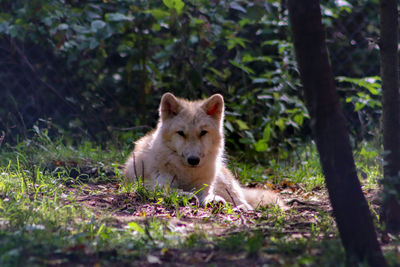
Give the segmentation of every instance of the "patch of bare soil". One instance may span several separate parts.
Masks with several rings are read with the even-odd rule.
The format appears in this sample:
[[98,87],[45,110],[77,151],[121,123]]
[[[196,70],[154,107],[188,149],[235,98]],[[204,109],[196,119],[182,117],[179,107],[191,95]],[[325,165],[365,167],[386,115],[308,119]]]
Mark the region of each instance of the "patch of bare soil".
[[[246,212],[244,211],[228,214],[221,212],[216,212],[211,208],[173,207],[169,208],[155,203],[147,203],[134,193],[117,194],[118,184],[112,183],[105,184],[88,184],[79,189],[73,188],[68,189],[77,193],[77,201],[91,209],[100,216],[105,213],[111,214],[110,225],[122,228],[130,222],[144,222],[153,218],[158,218],[168,222],[168,227],[174,231],[184,234],[188,234],[201,230],[212,236],[227,236],[236,232],[245,231],[261,230],[265,236],[269,235],[270,224],[268,216],[273,216],[268,213],[257,211]],[[150,255],[145,255],[131,264],[139,266],[201,266],[212,264],[219,266],[259,266],[265,264],[269,266],[279,266],[283,264],[281,255],[272,253],[252,255],[246,252],[235,253],[226,251],[211,243],[199,248],[162,249],[154,251]],[[283,200],[290,206],[291,210],[286,212],[280,234],[286,236],[290,240],[312,237],[311,230],[312,226],[318,226],[321,222],[321,214],[327,216],[331,228],[335,223],[332,217],[332,211],[326,189],[317,188],[311,192],[307,192],[297,185],[289,185],[275,190],[280,193]],[[372,207],[377,209],[379,204],[378,190],[369,190],[364,192]],[[317,239],[327,236],[312,236]],[[332,237],[336,234],[332,233]]]

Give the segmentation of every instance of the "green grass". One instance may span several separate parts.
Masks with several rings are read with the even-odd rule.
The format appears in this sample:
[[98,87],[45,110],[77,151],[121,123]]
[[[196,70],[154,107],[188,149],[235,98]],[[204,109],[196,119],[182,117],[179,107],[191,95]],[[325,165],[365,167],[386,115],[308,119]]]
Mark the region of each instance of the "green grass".
[[[36,179],[39,184],[34,185],[28,180],[27,187],[23,181],[22,170],[11,171],[7,169],[0,169],[1,178],[0,223],[0,266],[13,266],[29,264],[45,264],[53,260],[61,263],[87,254],[95,260],[109,259],[109,253],[113,254],[120,261],[130,260],[151,249],[179,244],[176,240],[170,237],[176,235],[170,231],[165,223],[157,219],[151,220],[141,226],[135,223],[128,223],[121,229],[106,224],[109,219],[106,214],[97,215],[94,211],[82,206],[77,200],[75,194],[65,188],[62,183],[56,181],[49,175],[42,175],[40,180]],[[158,198],[163,195],[160,191],[156,197],[153,193],[151,197]],[[171,204],[171,200],[169,200],[162,204]]]
[[310,147],[302,147],[288,159],[282,160],[274,158],[270,159],[267,166],[259,165],[253,166],[255,165],[244,163],[233,163],[232,167],[235,173],[239,174],[239,180],[244,184],[253,182],[264,183],[279,184],[286,181],[287,182],[295,184],[302,184],[305,189],[310,190],[316,187],[324,187],[324,177],[322,174],[318,156],[315,147],[310,145]]
[[[73,146],[62,140],[50,140],[45,133],[40,132],[31,140],[22,142],[15,147],[1,148],[0,157],[0,266],[81,264],[88,265],[132,264],[137,265],[160,261],[183,261],[187,264],[208,259],[208,263],[217,265],[222,262],[240,263],[253,262],[275,266],[335,266],[345,258],[332,217],[327,211],[315,209],[304,213],[294,209],[285,213],[278,208],[262,209],[250,216],[237,212],[229,205],[207,208],[196,207],[191,196],[178,190],[148,190],[143,187],[140,179],[131,185],[118,185],[121,178],[120,164],[127,157],[128,149],[118,150],[111,145],[97,146],[87,142]],[[243,183],[271,183],[282,189],[281,183],[285,181],[294,186],[298,186],[310,193],[325,186],[315,148],[306,147],[297,151],[296,157],[285,161],[271,159],[268,166],[239,163],[232,164],[233,171],[237,173]],[[378,153],[365,143],[355,155],[357,168],[368,176],[362,180],[365,188],[376,188],[383,173],[376,160]],[[122,200],[121,204],[94,208],[84,205],[83,197],[93,196],[100,200],[110,198]],[[398,264],[398,253],[388,249],[387,253],[393,265]],[[148,207],[127,221],[121,220],[125,214],[130,216],[143,207]],[[98,172],[87,172],[88,168],[96,168]],[[72,178],[72,169],[77,170]],[[101,184],[110,185],[104,189]]]
[[[293,151],[292,155],[284,160],[277,158],[270,158],[267,166],[244,163],[240,163],[232,161],[231,168],[238,176],[239,179],[243,184],[256,182],[261,184],[266,183],[278,184],[287,181],[293,184],[301,184],[302,188],[311,191],[315,188],[320,188],[325,187],[325,182],[315,145],[309,144],[298,148],[298,150]],[[363,188],[378,188],[379,182],[383,176],[382,161],[383,163],[382,153],[382,149],[376,147],[369,143],[364,142],[360,144],[358,149],[354,151],[354,158],[358,173],[359,178],[362,182]]]

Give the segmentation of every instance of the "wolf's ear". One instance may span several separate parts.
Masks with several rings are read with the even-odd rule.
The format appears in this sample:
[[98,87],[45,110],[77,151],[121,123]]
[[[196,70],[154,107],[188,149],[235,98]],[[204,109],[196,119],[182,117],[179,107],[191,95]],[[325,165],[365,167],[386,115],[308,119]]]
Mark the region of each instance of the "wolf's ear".
[[162,121],[166,119],[171,118],[177,115],[181,109],[181,106],[177,99],[173,94],[169,93],[166,93],[162,96],[159,111],[159,115]]
[[208,115],[218,120],[222,118],[224,110],[224,103],[223,96],[219,94],[215,94],[213,95],[207,99],[205,101],[202,107]]

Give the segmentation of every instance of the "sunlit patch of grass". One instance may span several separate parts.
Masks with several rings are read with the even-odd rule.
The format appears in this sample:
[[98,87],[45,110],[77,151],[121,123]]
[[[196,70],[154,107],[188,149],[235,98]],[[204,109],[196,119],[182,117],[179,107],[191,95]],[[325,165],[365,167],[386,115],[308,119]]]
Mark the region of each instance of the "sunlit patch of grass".
[[[325,179],[320,165],[319,156],[314,144],[306,146],[300,147],[291,156],[285,160],[274,159],[270,159],[268,165],[257,165],[245,163],[239,163],[232,160],[232,169],[240,181],[245,184],[253,183],[264,184],[272,184],[279,185],[283,181],[287,181],[293,184],[300,184],[302,188],[311,191],[315,188],[320,188],[325,187]],[[379,180],[383,178],[383,171],[382,167],[383,161],[381,149],[367,142],[360,144],[359,148],[354,151],[354,157],[359,177],[363,184],[364,188],[378,188],[379,184]]]
[[[72,144],[72,141],[66,138],[58,137],[51,139],[48,135],[47,130],[42,130],[35,126],[33,136],[29,139],[23,141],[12,147],[3,147],[1,151],[0,166],[8,166],[13,170],[17,171],[22,168],[25,172],[30,173],[31,180],[35,183],[36,173],[40,172],[64,179],[66,183],[85,182],[106,182],[119,175],[120,163],[126,158],[125,150],[118,150],[111,144],[107,144],[107,148],[96,145],[92,142],[86,141],[76,144]],[[71,176],[74,180],[69,179]]]
[[383,176],[383,164],[382,149],[371,144],[371,143],[364,142],[360,144],[359,149],[355,151],[354,156],[359,178],[362,182],[365,189],[375,189],[379,188],[379,183]]
[[324,187],[324,177],[322,174],[318,156],[314,146],[300,148],[291,158],[284,160],[270,159],[268,165],[255,165],[244,163],[238,163],[236,162],[232,164],[232,169],[242,183],[247,183],[273,184],[278,185],[285,181],[295,184],[300,183],[305,189],[310,190],[316,187]]

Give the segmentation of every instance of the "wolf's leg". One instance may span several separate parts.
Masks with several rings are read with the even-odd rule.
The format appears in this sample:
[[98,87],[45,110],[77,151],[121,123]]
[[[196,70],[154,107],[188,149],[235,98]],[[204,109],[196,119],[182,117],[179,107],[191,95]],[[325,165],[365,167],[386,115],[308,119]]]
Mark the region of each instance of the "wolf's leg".
[[224,204],[226,203],[225,199],[218,195],[217,195],[210,193],[209,193],[200,201],[202,206],[207,206],[209,204]]
[[148,161],[146,161],[146,157],[144,153],[140,152],[133,151],[130,156],[125,163],[123,172],[124,176],[124,181],[126,184],[135,182],[140,178],[143,182],[148,175],[147,169],[152,167],[150,166],[146,166],[148,165]]
[[144,181],[145,186],[150,189],[157,188],[155,187],[168,189],[171,188],[176,187],[176,183],[174,178],[171,174],[160,172],[158,170],[154,170],[156,171],[151,172],[148,179],[145,178]]
[[135,169],[133,157],[133,153],[132,153],[125,163],[123,172],[124,178],[124,182],[127,184],[132,183],[135,181],[137,174],[135,174]]
[[220,196],[238,208],[246,210],[252,210],[255,208],[247,202],[244,192],[239,183],[233,176],[227,168],[223,168],[221,172],[217,175],[215,180],[212,186],[215,194]]
[[214,194],[214,190],[213,185],[212,185],[204,188],[196,194],[198,198],[201,205],[202,206],[206,206],[209,204],[216,204],[218,203],[225,204],[226,202],[221,196]]

